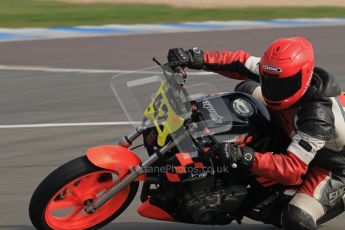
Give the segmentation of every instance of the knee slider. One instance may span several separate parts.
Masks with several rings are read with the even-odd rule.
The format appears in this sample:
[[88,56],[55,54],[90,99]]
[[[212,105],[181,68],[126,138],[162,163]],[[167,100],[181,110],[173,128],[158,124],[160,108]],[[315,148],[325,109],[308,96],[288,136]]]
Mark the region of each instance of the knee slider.
[[288,205],[282,216],[282,221],[283,229],[286,230],[312,230],[317,229],[317,225],[315,221],[312,217],[312,216],[307,213],[303,210],[297,207],[292,205]]

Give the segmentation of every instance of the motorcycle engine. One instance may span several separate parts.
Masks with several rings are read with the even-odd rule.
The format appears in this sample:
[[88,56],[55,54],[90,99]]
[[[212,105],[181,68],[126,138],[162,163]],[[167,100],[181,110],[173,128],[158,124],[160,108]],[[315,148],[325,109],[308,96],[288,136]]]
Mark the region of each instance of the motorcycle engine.
[[169,212],[174,218],[180,222],[208,225],[224,225],[229,224],[234,220],[238,219],[236,213],[247,195],[247,190],[245,186],[241,185],[230,185],[224,186],[221,180],[217,180],[213,176],[209,176],[200,180],[187,182],[180,185],[174,188],[162,189],[166,191],[158,191],[151,196],[151,203],[160,207]]

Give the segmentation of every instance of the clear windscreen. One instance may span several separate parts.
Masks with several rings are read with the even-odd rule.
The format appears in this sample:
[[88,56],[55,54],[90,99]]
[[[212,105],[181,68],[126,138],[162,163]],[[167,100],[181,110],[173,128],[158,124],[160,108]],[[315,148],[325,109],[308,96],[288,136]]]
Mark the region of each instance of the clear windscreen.
[[156,92],[164,78],[162,76],[162,68],[155,66],[143,69],[130,72],[123,74],[118,74],[112,77],[111,82],[112,90],[123,111],[127,117],[128,121],[132,122],[133,126],[137,126],[137,124],[142,122],[144,112],[147,107],[154,97]]
[[[128,120],[135,126],[141,123],[145,117],[155,120],[151,125],[161,131],[160,135],[163,136],[169,134],[170,137],[175,138],[181,135],[181,130],[176,126],[181,125],[188,127],[183,132],[189,132],[194,127],[202,127],[207,126],[211,135],[226,133],[230,133],[234,126],[246,125],[237,122],[237,118],[232,115],[228,107],[223,100],[217,100],[216,104],[210,99],[210,95],[221,95],[216,87],[207,83],[202,83],[194,85],[188,85],[188,78],[187,84],[182,87],[179,83],[184,80],[173,74],[172,70],[168,68],[163,71],[160,66],[156,66],[122,74],[115,75],[111,80],[111,87],[120,105]],[[198,101],[209,116],[201,122],[195,122],[186,126],[185,121],[191,118],[193,106],[191,102]],[[193,140],[186,140],[182,146],[177,146],[181,152],[190,151]],[[190,138],[197,138],[206,134],[200,129],[194,128],[195,131],[191,132]],[[162,137],[161,144],[166,140]]]
[[[112,90],[128,120],[135,126],[143,120],[145,110],[148,106],[155,98],[158,90],[162,82],[167,80],[167,76],[164,76],[162,68],[158,66],[152,66],[154,67],[149,67],[139,70],[122,74],[118,74],[112,77],[111,82]],[[188,94],[188,98],[183,99],[182,93],[180,98],[182,102],[188,101],[204,97],[205,96],[219,93],[218,89],[213,85],[205,83],[202,83],[188,86],[187,83],[184,87],[180,86]],[[171,96],[167,92],[167,97],[171,100]],[[179,109],[182,106],[176,105]]]

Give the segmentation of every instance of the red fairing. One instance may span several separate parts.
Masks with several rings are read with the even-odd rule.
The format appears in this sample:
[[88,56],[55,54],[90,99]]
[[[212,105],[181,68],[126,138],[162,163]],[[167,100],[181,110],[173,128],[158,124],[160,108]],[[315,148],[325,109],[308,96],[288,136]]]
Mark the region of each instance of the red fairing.
[[204,65],[206,69],[217,73],[222,75],[228,77],[235,79],[244,80],[248,78],[247,73],[243,71],[245,63],[251,55],[243,50],[233,51],[204,51]]
[[166,212],[160,208],[151,204],[150,203],[148,198],[143,204],[139,207],[138,212],[141,216],[152,219],[167,221],[174,221],[176,220],[172,217]]
[[307,171],[308,167],[304,162],[300,160],[297,156],[290,152],[286,155],[282,154],[262,153],[256,153],[255,156],[253,165],[251,171],[255,174],[267,178],[271,179],[279,183],[286,185],[298,185],[303,182],[302,177]]
[[[136,154],[130,150],[121,146],[113,145],[106,145],[102,146],[98,146],[88,149],[86,155],[90,162],[95,165],[101,168],[117,171],[119,178],[121,178],[127,174],[130,169],[142,163],[142,161]],[[144,174],[135,179],[138,181],[142,181],[146,179],[146,175]]]

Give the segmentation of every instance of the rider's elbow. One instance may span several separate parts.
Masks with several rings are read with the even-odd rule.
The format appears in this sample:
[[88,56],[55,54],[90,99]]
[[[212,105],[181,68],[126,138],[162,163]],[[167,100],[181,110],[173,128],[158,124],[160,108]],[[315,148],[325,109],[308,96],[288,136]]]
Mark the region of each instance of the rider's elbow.
[[303,168],[296,168],[295,170],[288,172],[281,178],[280,183],[284,185],[299,185],[303,183],[303,178],[306,172],[307,171]]

